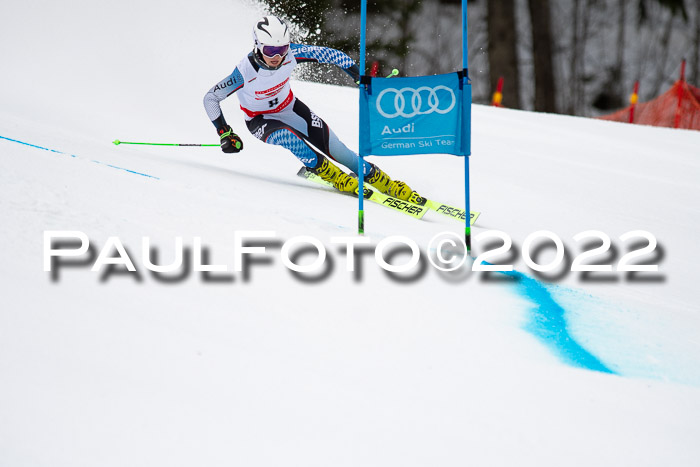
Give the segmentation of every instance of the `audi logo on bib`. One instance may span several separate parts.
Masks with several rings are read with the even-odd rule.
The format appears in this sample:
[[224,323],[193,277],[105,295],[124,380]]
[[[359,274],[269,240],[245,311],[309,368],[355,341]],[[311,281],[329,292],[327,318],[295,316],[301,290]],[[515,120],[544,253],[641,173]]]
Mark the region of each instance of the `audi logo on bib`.
[[[376,104],[377,112],[384,117],[390,119],[398,117],[409,118],[419,115],[427,115],[435,112],[439,114],[445,114],[450,112],[456,105],[457,99],[453,91],[448,87],[443,85],[439,85],[434,87],[422,86],[417,88],[405,87],[400,89],[392,88],[387,88],[381,91],[377,97]],[[386,102],[382,102],[386,95]],[[393,104],[390,97],[393,96]]]

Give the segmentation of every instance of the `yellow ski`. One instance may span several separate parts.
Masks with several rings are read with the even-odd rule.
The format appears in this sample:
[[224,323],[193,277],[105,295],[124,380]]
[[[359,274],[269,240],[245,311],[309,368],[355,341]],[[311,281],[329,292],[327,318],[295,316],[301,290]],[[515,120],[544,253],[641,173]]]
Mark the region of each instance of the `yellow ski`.
[[[372,189],[365,185],[364,188],[364,198],[370,201],[403,213],[417,219],[421,219],[429,209],[428,206],[421,206],[389,196]],[[303,166],[296,175],[322,185],[333,187],[332,183],[326,181],[314,173],[309,171]],[[336,190],[335,191],[340,194],[346,194]]]
[[[420,206],[424,206],[435,211],[436,212],[456,220],[464,224],[466,211],[463,209],[458,208],[434,201],[428,199],[420,196],[416,196],[411,201],[412,203]],[[473,225],[481,214],[481,212],[470,211],[470,225]]]

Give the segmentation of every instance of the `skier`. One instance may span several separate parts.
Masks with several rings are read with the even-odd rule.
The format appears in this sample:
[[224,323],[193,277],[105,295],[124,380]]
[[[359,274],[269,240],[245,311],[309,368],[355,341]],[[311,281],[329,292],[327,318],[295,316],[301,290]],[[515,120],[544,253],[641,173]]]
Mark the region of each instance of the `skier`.
[[[358,193],[358,181],[335,165],[334,160],[358,174],[359,156],[344,145],[326,123],[293,94],[290,85],[290,76],[297,63],[310,62],[331,63],[341,67],[356,83],[360,77],[359,68],[349,56],[342,52],[331,48],[291,43],[288,25],[281,19],[275,16],[264,16],[253,28],[254,48],[238,65],[231,74],[218,83],[205,94],[204,103],[207,114],[217,130],[223,153],[237,153],[244,148],[240,138],[226,122],[221,110],[220,102],[235,92],[238,96],[248,130],[257,138],[266,143],[282,146],[291,151],[308,169],[327,181],[332,182],[335,188],[343,192]],[[405,200],[420,199],[405,182],[393,180],[374,164],[365,161],[362,172],[365,181],[384,193]]]

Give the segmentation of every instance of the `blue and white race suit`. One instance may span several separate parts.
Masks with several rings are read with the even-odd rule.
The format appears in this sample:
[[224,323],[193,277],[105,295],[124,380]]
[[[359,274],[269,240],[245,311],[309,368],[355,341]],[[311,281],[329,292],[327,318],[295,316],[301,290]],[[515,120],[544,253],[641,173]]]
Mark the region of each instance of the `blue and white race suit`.
[[[207,92],[204,98],[204,106],[209,117],[218,130],[226,125],[220,106],[221,101],[234,93],[238,96],[248,129],[257,138],[267,143],[283,146],[288,149],[308,168],[315,168],[321,163],[323,155],[327,156],[357,173],[359,159],[357,154],[345,146],[323,120],[293,94],[290,84],[290,77],[295,66],[299,63],[307,62],[330,63],[339,66],[355,80],[359,79],[359,71],[353,60],[343,52],[327,47],[305,45],[291,43],[289,52],[280,66],[273,70],[265,69],[258,64],[252,52],[241,61],[231,74],[219,82]],[[363,174],[367,175],[372,171],[373,165],[365,161]]]

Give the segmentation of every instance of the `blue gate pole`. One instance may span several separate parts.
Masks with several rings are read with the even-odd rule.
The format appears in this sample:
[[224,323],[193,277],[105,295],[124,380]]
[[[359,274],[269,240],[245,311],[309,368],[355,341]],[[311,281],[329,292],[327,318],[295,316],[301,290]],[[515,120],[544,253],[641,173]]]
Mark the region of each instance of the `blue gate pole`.
[[[469,170],[470,144],[471,123],[469,120],[468,134],[462,136],[468,138],[468,142],[466,154],[464,155],[465,161],[465,242],[467,250],[467,254],[471,254],[471,224],[470,201],[470,177]],[[469,84],[470,81],[468,71],[468,25],[467,0],[462,0],[462,58],[465,84]],[[468,105],[471,106],[471,99],[470,97]],[[462,117],[468,112],[464,111]],[[469,116],[471,111],[468,110]]]
[[[358,191],[359,206],[358,207],[358,234],[363,236],[364,232],[364,159],[362,137],[362,133],[363,129],[361,124],[362,120],[360,116],[359,135],[359,148],[358,152],[359,156],[358,175],[359,186]],[[359,66],[361,80],[365,73],[366,34],[367,6],[367,0],[362,0],[361,5],[361,11],[360,62]],[[359,89],[360,97],[359,114],[361,111],[363,86],[367,86],[361,82]]]

